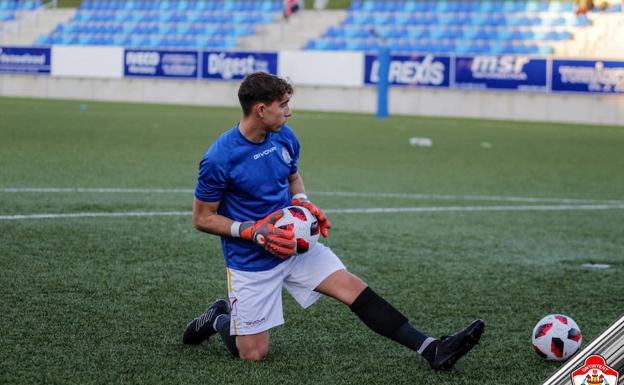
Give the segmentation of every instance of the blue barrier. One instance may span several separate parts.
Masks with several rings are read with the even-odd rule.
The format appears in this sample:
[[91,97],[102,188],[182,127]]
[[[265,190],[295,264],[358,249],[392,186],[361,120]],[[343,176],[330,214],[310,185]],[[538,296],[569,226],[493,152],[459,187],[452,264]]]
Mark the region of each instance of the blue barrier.
[[124,53],[124,76],[129,77],[149,77],[197,79],[198,75],[198,51],[174,51],[152,50],[126,49]]
[[0,73],[25,74],[31,74],[49,75],[51,70],[51,48],[17,47],[0,47]]
[[533,58],[525,56],[511,55],[481,55],[479,56],[461,56],[455,58],[454,84],[456,88],[489,89],[536,91],[547,91],[548,80],[547,79],[548,61],[543,58]]
[[[566,60],[549,57],[524,55],[440,55],[430,53],[411,55],[390,55],[387,67],[379,59],[379,55],[369,54],[363,55],[364,77],[362,85],[375,85],[382,83],[378,91],[379,103],[377,113],[382,117],[387,115],[386,88],[379,74],[387,72],[387,86],[434,87],[440,88],[545,92],[559,92],[624,94],[624,61],[600,60]],[[188,49],[168,50],[146,48],[143,44],[151,44],[154,37],[135,35],[131,41],[122,41],[137,48],[125,48],[123,68],[125,77],[150,77],[218,80],[239,80],[251,72],[263,71],[278,75],[278,53],[256,52],[236,52],[217,49],[210,51]],[[52,51],[50,47],[0,47],[0,73],[50,75],[52,63]],[[59,35],[59,39],[63,41],[78,38],[71,33]],[[119,39],[116,34],[96,37],[100,39]],[[171,43],[180,43],[172,39]]]
[[617,93],[624,94],[624,62],[620,61],[580,60],[561,60],[555,59],[552,63],[552,92],[559,92],[603,93],[612,94]]
[[202,63],[201,78],[213,80],[239,80],[244,78],[247,74],[258,71],[262,71],[277,75],[277,53],[241,52],[205,51],[202,54]]
[[[423,55],[392,55],[389,66],[388,81],[389,85],[400,86],[414,86],[437,87],[449,88],[450,84],[450,78],[451,56],[436,56],[429,54]],[[376,84],[379,80],[379,73],[380,65],[376,55],[366,55],[365,58],[364,84]]]

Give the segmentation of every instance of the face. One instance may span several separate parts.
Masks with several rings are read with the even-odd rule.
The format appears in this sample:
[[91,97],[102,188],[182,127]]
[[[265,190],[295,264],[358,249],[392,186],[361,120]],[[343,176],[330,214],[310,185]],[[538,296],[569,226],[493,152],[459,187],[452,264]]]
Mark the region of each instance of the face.
[[258,107],[259,114],[262,121],[270,131],[279,131],[286,122],[289,117],[292,116],[292,112],[289,103],[291,95],[285,95],[284,97],[268,105],[261,103]]

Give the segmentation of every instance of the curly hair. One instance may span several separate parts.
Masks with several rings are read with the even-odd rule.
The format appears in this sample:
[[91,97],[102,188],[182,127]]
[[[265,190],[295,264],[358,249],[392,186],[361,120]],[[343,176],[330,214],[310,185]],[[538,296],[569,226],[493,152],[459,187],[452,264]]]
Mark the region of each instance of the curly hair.
[[282,98],[287,95],[292,95],[294,91],[292,85],[286,80],[274,75],[263,72],[255,72],[246,76],[239,87],[238,94],[239,101],[245,116],[247,116],[251,113],[253,105],[259,102],[269,104]]

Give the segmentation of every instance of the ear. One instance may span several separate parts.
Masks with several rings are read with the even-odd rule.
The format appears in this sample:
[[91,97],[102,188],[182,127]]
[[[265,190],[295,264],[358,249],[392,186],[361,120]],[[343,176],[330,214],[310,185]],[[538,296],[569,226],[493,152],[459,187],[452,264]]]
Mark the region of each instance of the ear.
[[257,115],[262,119],[264,118],[264,114],[266,107],[267,106],[263,103],[258,103],[255,108]]

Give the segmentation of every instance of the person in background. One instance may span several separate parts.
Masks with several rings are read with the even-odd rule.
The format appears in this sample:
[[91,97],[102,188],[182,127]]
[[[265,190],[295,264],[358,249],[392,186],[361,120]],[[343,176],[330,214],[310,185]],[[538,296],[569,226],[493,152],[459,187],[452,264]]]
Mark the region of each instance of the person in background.
[[586,15],[588,11],[592,10],[594,6],[593,1],[594,0],[578,0],[578,5],[576,11],[576,15],[578,16],[582,16]]
[[284,0],[284,17],[286,20],[295,13],[303,9],[303,4],[302,0]]

